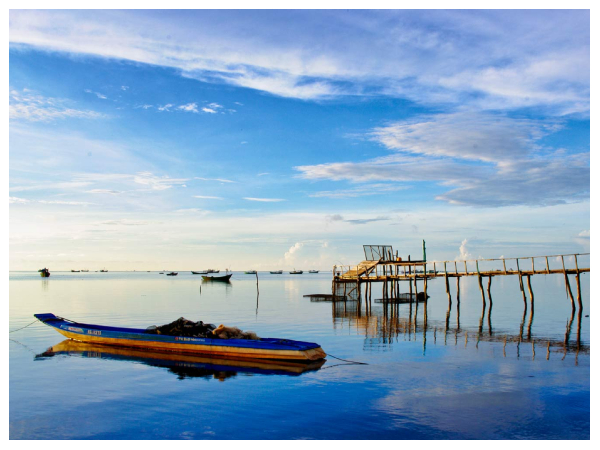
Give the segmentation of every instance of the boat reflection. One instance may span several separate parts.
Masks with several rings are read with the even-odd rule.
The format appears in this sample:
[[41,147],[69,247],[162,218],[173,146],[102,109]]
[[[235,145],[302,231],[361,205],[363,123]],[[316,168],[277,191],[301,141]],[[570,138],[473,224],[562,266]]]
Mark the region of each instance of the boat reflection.
[[299,362],[273,361],[238,360],[192,355],[187,355],[169,352],[148,351],[122,347],[116,347],[90,344],[67,339],[51,347],[43,353],[35,356],[36,361],[58,356],[77,356],[85,358],[91,358],[134,362],[167,369],[174,374],[181,380],[189,378],[212,378],[224,381],[239,374],[248,375],[285,375],[298,376],[307,372],[319,370],[326,360],[303,363]]

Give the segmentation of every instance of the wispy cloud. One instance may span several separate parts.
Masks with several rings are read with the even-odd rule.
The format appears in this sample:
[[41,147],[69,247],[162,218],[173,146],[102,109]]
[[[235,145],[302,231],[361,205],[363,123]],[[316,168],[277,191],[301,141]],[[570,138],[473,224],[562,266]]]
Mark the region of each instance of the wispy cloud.
[[9,204],[22,204],[29,203],[30,201],[26,199],[15,197],[13,197],[9,196]]
[[326,216],[327,222],[343,222],[348,223],[352,225],[362,225],[374,222],[391,220],[391,218],[387,216],[378,216],[374,218],[349,219],[345,219],[342,215],[338,214],[333,214],[335,215],[330,215]]
[[401,190],[407,189],[407,186],[403,186],[384,184],[369,184],[350,189],[345,189],[330,191],[321,191],[308,195],[311,197],[319,198],[323,197],[330,198],[352,198],[365,196],[380,195]]
[[223,199],[222,197],[214,196],[213,196],[195,195],[194,198],[207,199],[217,199],[221,200]]
[[180,179],[171,178],[167,176],[157,176],[150,172],[140,172],[132,177],[135,183],[147,186],[152,190],[163,190],[168,189],[176,185],[184,185],[189,179],[180,178]]
[[[25,44],[51,50],[122,59],[179,69],[184,76],[210,82],[225,83],[259,90],[280,96],[311,100],[325,99],[341,95],[384,95],[407,98],[419,103],[466,104],[489,110],[536,106],[544,107],[556,114],[589,112],[589,11],[482,11],[416,11],[305,11],[292,17],[288,11],[269,11],[259,16],[237,11],[191,12],[193,26],[177,20],[177,16],[126,11],[44,11],[12,10],[10,16],[10,41],[12,45]],[[273,39],[285,35],[293,35],[295,39]],[[230,25],[225,31],[221,25],[225,20]],[[513,36],[522,36],[516,46]]]
[[46,204],[67,205],[78,206],[83,206],[94,205],[95,203],[80,201],[53,200],[31,200],[15,197],[9,197],[9,204],[27,204],[31,203]]
[[194,177],[194,179],[206,181],[217,181],[223,183],[237,183],[237,182],[232,180],[220,178],[210,178],[198,177]]
[[244,197],[245,200],[259,202],[280,202],[285,201],[285,199],[273,198],[258,198]]
[[171,108],[175,105],[171,104],[164,104],[166,105],[159,106],[156,108],[160,111],[170,111],[170,107]]
[[107,189],[93,189],[85,191],[86,193],[97,194],[99,194],[118,195],[122,193],[122,191]]
[[11,90],[9,98],[9,117],[12,119],[18,119],[37,122],[47,122],[59,119],[74,118],[95,119],[107,117],[105,115],[94,111],[76,109],[68,106],[69,101],[62,99],[47,97],[27,91],[23,91]]
[[424,117],[376,128],[366,136],[396,153],[362,162],[343,162],[295,167],[305,179],[347,180],[356,183],[379,181],[432,181],[452,188],[435,198],[452,203],[492,207],[514,205],[546,205],[585,200],[589,195],[590,171],[588,153],[570,154],[564,151],[545,148],[540,143],[541,139],[560,128],[558,123],[509,118],[501,115],[458,113]]
[[98,92],[95,92],[89,89],[85,89],[84,92],[96,95],[98,99],[107,99],[107,96]]

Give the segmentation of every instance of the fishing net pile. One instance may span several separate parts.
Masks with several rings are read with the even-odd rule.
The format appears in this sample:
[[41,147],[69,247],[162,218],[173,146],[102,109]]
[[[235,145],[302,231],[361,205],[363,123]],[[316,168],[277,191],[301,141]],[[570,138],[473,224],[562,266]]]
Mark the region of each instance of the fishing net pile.
[[146,333],[173,336],[196,337],[216,339],[241,339],[258,340],[259,338],[253,331],[244,331],[236,327],[227,327],[221,324],[217,327],[212,324],[206,324],[201,321],[196,322],[180,317],[180,318],[168,324],[160,326],[151,326],[146,329]]

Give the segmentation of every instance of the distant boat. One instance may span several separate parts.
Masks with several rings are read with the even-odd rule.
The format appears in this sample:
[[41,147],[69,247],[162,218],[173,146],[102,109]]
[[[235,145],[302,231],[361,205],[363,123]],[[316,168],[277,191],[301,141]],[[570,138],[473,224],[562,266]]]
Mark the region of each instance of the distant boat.
[[218,273],[221,271],[219,270],[209,269],[208,268],[207,273]]
[[309,270],[308,274],[309,273],[315,274],[320,272],[317,270]]
[[209,272],[207,271],[201,271],[197,272],[195,271],[191,271],[192,274],[199,274],[201,275],[206,274]]
[[75,273],[76,272],[82,272],[79,270],[72,270],[70,271]]
[[100,272],[107,272],[109,271],[105,269],[101,269],[103,270],[100,270]]
[[270,274],[281,274],[284,272],[281,270],[277,270],[279,271],[270,271]]
[[291,271],[290,274],[303,274],[303,271],[301,270],[298,271],[294,270],[295,271]]
[[164,272],[159,272],[159,274],[164,274]]
[[37,271],[39,272],[41,277],[49,277],[50,275],[49,269],[45,268]]
[[257,274],[257,271],[255,270],[251,270],[249,271],[245,271],[245,274]]
[[89,272],[89,270],[83,270],[82,268],[81,272]]
[[203,281],[208,281],[225,282],[229,282],[230,278],[231,278],[232,274],[227,274],[229,275],[219,276],[202,276]]
[[179,274],[176,272],[171,272],[166,274],[168,276],[176,276]]

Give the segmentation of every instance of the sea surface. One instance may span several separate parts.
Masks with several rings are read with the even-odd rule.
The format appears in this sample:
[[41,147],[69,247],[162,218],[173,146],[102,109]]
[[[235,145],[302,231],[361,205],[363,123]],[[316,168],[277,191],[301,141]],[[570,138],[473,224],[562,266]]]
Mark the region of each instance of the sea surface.
[[[330,355],[322,366],[248,365],[77,344],[40,322],[9,334],[10,381],[9,420],[10,439],[590,439],[590,274],[581,274],[582,313],[572,314],[562,275],[535,275],[531,280],[534,296],[533,316],[528,292],[526,311],[517,276],[495,277],[491,287],[492,307],[486,294],[485,311],[476,277],[461,279],[459,304],[454,279],[450,284],[452,302],[448,301],[443,278],[428,282],[429,301],[425,303],[393,305],[377,303],[382,289],[374,285],[371,302],[343,302],[311,301],[307,294],[331,293],[331,273],[270,275],[259,271],[257,288],[256,276],[235,272],[230,284],[202,282],[200,276],[181,271],[175,278],[154,272],[52,273],[50,278],[41,278],[37,272],[10,272],[10,331],[32,323],[34,313],[52,313],[79,322],[140,328],[168,323],[180,317],[255,331],[260,336],[317,342]],[[349,364],[332,356],[365,364]],[[573,276],[570,285],[577,294]]]

